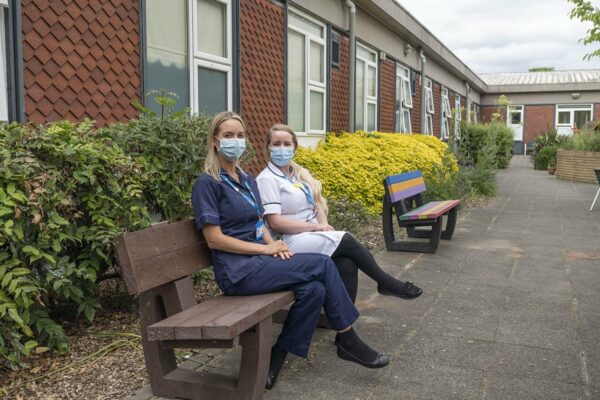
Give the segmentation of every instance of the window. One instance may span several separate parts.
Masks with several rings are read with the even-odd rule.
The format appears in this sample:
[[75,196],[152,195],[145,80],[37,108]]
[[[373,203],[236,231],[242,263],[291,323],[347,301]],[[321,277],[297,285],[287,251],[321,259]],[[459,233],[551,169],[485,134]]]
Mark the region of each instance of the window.
[[298,12],[289,10],[288,14],[287,61],[288,68],[287,75],[287,102],[288,124],[299,133],[325,133],[326,86],[325,82],[326,70],[325,56],[326,52],[326,43],[325,39],[326,33],[325,25]]
[[559,134],[568,135],[573,134],[576,130],[584,127],[586,123],[592,120],[592,112],[593,106],[590,104],[586,104],[582,105],[556,105],[556,128]]
[[412,97],[411,81],[410,72],[407,68],[397,65],[396,76],[396,126],[395,128],[396,132],[409,133],[412,131],[411,121]]
[[373,131],[377,129],[376,119],[377,113],[377,76],[378,78],[377,56],[377,52],[357,43],[356,56],[356,78],[355,105],[356,109],[355,114],[355,126],[356,130],[360,130]]
[[340,62],[340,40],[338,35],[336,34],[332,34],[331,45],[331,65],[336,68],[339,68]]
[[447,88],[442,88],[441,101],[442,105],[441,122],[441,139],[449,139],[450,134],[449,127],[449,120],[452,116],[451,111]]
[[[178,95],[177,109],[191,107],[193,112],[205,112],[213,114],[232,108],[232,43],[231,0],[174,0],[167,2],[160,0],[145,0],[146,33],[146,53],[145,90],[165,89]],[[149,102],[147,107],[152,108],[158,107]]]
[[429,135],[433,135],[433,119],[434,109],[433,88],[432,81],[426,78],[425,87],[425,93],[426,115],[425,134]]
[[8,57],[7,48],[6,31],[8,11],[8,4],[7,0],[0,0],[0,121],[8,122],[9,119],[8,112],[8,89],[7,91],[8,83],[7,64],[6,62]]
[[454,126],[454,131],[455,139],[460,139],[461,133],[461,127],[462,113],[461,100],[460,95],[456,94],[455,93]]

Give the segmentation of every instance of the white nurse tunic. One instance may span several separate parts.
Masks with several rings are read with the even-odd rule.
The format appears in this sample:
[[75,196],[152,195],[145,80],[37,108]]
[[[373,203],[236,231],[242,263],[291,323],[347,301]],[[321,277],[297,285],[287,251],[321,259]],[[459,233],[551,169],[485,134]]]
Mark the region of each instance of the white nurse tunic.
[[[264,215],[273,214],[279,214],[288,218],[318,224],[315,207],[311,204],[300,183],[295,177],[290,179],[270,161],[268,165],[256,178],[264,210]],[[339,244],[346,231],[316,231],[296,234],[281,234],[281,238],[294,253],[318,253],[331,256]]]

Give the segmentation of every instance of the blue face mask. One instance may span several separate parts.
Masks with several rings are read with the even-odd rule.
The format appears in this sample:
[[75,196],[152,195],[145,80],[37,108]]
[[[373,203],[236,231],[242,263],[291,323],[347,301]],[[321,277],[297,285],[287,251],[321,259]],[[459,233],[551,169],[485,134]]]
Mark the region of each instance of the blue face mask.
[[276,165],[282,167],[286,166],[290,163],[294,156],[294,149],[291,147],[270,147],[271,155],[271,161]]
[[244,152],[246,148],[246,139],[231,139],[219,138],[219,153],[226,159],[230,161],[237,161],[241,156]]

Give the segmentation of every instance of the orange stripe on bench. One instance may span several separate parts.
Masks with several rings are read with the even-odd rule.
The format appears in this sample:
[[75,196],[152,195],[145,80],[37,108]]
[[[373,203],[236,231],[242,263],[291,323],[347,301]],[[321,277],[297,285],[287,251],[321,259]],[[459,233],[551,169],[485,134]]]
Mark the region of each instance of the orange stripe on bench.
[[418,208],[400,216],[400,220],[408,220],[431,219],[436,218],[445,213],[449,210],[459,205],[461,200],[448,200],[446,201],[436,201],[428,203]]
[[419,177],[411,179],[406,181],[395,183],[388,185],[388,190],[392,203],[415,195],[421,193],[425,191],[425,185],[423,177],[419,175]]

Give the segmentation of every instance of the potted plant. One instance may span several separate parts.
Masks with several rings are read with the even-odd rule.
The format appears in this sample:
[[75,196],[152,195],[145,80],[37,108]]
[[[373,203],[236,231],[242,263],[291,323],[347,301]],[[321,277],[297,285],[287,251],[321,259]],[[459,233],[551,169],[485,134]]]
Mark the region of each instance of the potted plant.
[[548,160],[547,167],[548,174],[553,175],[555,174],[556,170],[556,162],[554,158],[551,158]]

